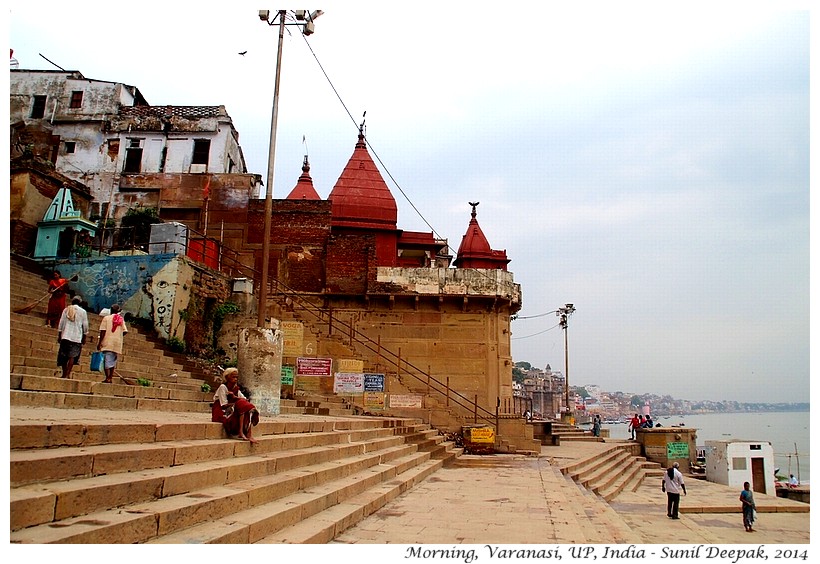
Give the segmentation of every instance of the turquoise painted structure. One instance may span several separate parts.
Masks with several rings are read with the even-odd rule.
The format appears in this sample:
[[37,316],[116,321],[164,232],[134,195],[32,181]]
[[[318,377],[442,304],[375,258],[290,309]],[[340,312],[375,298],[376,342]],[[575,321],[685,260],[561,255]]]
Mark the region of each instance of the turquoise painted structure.
[[75,209],[70,189],[64,187],[60,189],[44,215],[43,220],[38,223],[38,230],[34,254],[34,258],[68,258],[73,254],[82,238],[87,237],[89,241],[95,237],[97,228],[96,224],[81,217],[81,212]]

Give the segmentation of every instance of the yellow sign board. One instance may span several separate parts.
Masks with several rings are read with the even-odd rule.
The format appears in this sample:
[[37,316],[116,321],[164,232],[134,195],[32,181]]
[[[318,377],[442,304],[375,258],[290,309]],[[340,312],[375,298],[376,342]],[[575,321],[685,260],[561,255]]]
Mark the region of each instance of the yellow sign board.
[[365,408],[378,409],[384,409],[385,405],[385,392],[369,392],[365,391],[363,400]]
[[363,373],[363,367],[364,365],[363,360],[357,359],[337,359],[337,371],[343,373]]
[[493,428],[486,427],[488,428],[473,428],[469,429],[469,441],[473,443],[495,443],[495,433]]
[[302,323],[298,321],[286,321],[284,320],[280,322],[280,329],[283,335],[283,356],[288,357],[297,357],[303,355],[303,346],[304,327]]

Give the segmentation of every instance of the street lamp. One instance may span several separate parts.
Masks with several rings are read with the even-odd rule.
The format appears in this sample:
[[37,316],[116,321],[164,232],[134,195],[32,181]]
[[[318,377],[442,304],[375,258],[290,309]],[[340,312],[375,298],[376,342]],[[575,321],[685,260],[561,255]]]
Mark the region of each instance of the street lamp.
[[278,10],[275,16],[271,19],[269,10],[258,10],[259,19],[271,26],[279,25],[275,80],[272,110],[265,207],[262,271],[258,309],[257,327],[264,327],[266,319],[270,246],[272,202],[277,122],[278,122],[278,105],[283,41],[286,24],[300,26],[304,35],[311,35],[314,31],[314,20],[323,14],[323,10],[316,10],[310,13],[306,10],[294,10],[293,15],[294,20],[291,24],[286,21],[288,15],[287,10]]
[[565,350],[565,398],[566,418],[570,420],[572,411],[570,404],[568,358],[568,336],[567,338],[568,319],[571,314],[575,312],[575,308],[573,304],[569,303],[555,311],[560,319],[560,327],[564,330]]

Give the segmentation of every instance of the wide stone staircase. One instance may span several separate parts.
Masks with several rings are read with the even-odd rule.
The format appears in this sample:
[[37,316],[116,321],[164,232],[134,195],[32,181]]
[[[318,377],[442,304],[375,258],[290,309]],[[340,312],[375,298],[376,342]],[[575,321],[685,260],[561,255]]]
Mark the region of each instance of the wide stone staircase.
[[617,443],[590,457],[581,459],[562,468],[562,473],[587,490],[600,496],[608,502],[614,499],[623,492],[633,492],[637,490],[646,478],[656,478],[660,480],[664,471],[660,464],[648,461],[640,455],[640,446],[636,443]]
[[[10,528],[11,543],[307,543],[326,542],[426,478],[462,452],[432,427],[412,418],[355,416],[344,402],[318,396],[283,401],[280,416],[263,416],[254,431],[258,444],[227,438],[220,424],[210,422],[210,403],[214,392],[202,392],[203,379],[186,368],[158,344],[131,326],[117,371],[121,377],[111,384],[102,383],[103,374],[89,370],[89,354],[96,346],[89,341],[70,379],[62,379],[56,363],[56,330],[44,326],[45,301],[28,314],[11,314],[10,357]],[[43,276],[11,260],[10,291],[12,310],[38,299],[46,290]],[[90,314],[91,335],[98,335],[99,316]]]

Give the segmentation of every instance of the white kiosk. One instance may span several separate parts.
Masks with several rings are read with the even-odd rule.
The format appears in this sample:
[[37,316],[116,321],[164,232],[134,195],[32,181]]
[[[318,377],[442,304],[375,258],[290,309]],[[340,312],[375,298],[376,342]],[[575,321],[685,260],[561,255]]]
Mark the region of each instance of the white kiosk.
[[770,495],[776,495],[775,486],[775,478],[774,455],[771,443],[766,441],[721,440],[716,441],[705,441],[705,474],[708,481],[736,487],[739,491],[743,489],[743,483],[749,481],[754,492]]

